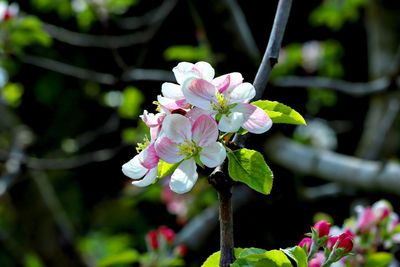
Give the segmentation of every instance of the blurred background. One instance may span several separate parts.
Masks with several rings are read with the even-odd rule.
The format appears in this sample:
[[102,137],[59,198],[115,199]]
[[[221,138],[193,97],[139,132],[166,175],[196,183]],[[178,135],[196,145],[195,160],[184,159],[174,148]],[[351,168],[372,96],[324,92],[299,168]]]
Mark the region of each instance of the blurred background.
[[[136,154],[135,146],[148,133],[139,117],[144,109],[155,113],[154,101],[165,81],[174,82],[172,68],[182,61],[207,61],[213,65],[217,75],[236,71],[241,72],[246,82],[252,82],[267,44],[278,1],[263,1],[221,0],[217,1],[181,0],[27,0],[0,3],[0,267],[85,266],[200,266],[209,255],[219,249],[217,194],[203,176],[189,194],[173,195],[164,179],[146,188],[133,187],[121,171],[121,166]],[[271,195],[262,195],[239,184],[234,189],[234,216],[235,242],[237,247],[283,248],[297,244],[313,223],[315,216],[331,216],[337,226],[354,213],[356,204],[369,205],[380,199],[387,199],[392,203],[394,211],[399,212],[400,176],[399,150],[400,140],[399,114],[400,108],[400,3],[395,0],[325,0],[321,1],[294,1],[283,41],[279,62],[275,67],[263,98],[284,103],[297,110],[306,118],[308,126],[275,125],[265,134],[251,137],[247,146],[263,153],[274,174],[274,185]],[[147,232],[165,225],[177,235],[166,244],[177,255],[174,262],[159,264],[149,263],[154,246]],[[186,249],[175,251],[183,243]]]

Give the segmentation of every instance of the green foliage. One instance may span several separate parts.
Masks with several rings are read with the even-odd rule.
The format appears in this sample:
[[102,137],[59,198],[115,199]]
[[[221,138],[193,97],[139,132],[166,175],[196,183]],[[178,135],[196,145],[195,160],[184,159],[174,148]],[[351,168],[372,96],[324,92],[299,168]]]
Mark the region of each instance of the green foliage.
[[44,266],[40,259],[35,254],[31,253],[27,253],[24,257],[24,266],[27,267],[44,267]]
[[299,246],[295,246],[295,247],[285,249],[281,249],[285,254],[296,262],[297,266],[298,267],[307,267],[308,265],[307,255],[304,250],[300,247]]
[[291,43],[293,44],[288,44],[285,48],[280,51],[282,51],[280,55],[278,60],[278,64],[274,67],[271,73],[271,79],[273,80],[274,78],[293,73],[299,66],[301,66],[303,58],[302,53],[302,45],[298,43]]
[[168,48],[164,51],[164,58],[169,61],[174,61],[172,60],[181,61],[197,61],[206,60],[210,58],[210,52],[207,46],[203,45],[198,46],[182,45],[176,45]]
[[[244,248],[246,249],[235,248],[234,252],[236,260],[234,262],[231,266],[234,267],[266,267],[264,266],[273,267],[293,267],[290,261],[287,257],[282,251],[276,250],[267,251],[262,249],[254,248]],[[203,264],[201,267],[219,267],[220,253],[219,251],[210,256]]]
[[391,253],[385,252],[379,252],[368,255],[367,255],[365,267],[387,267],[393,259],[393,255]]
[[8,105],[12,107],[18,107],[21,101],[21,97],[23,93],[24,90],[22,85],[21,84],[13,83],[7,83],[2,89],[0,92],[1,96]]
[[235,181],[243,182],[244,183],[254,190],[263,194],[269,194],[272,188],[273,180],[273,174],[263,158],[262,154],[256,151],[243,148],[232,152],[228,152],[228,169],[230,177]]
[[174,164],[170,164],[160,159],[158,166],[158,177],[162,178],[163,177],[167,176],[173,173],[174,170],[178,167],[179,163]]
[[303,117],[296,111],[288,106],[285,105],[276,101],[263,100],[259,100],[251,103],[262,109],[267,113],[273,122],[274,123],[280,123],[300,125],[306,125],[306,123]]
[[28,16],[23,18],[17,19],[12,21],[13,23],[9,25],[8,34],[8,43],[12,46],[12,50],[16,53],[21,53],[26,46],[37,44],[39,45],[48,46],[52,43],[51,37],[43,30],[41,21],[37,17],[33,16]]
[[123,90],[122,94],[123,98],[122,99],[122,103],[119,108],[119,113],[121,117],[131,119],[137,117],[141,112],[142,111],[140,107],[144,99],[143,93],[138,89],[136,87],[130,86]]
[[322,4],[313,11],[310,16],[310,21],[311,25],[316,26],[326,26],[333,30],[341,29],[345,22],[350,21],[354,21],[358,19],[360,7],[363,7],[367,2],[367,0],[327,0],[322,2]]
[[131,248],[131,239],[128,234],[110,235],[98,232],[96,232],[89,235],[81,240],[79,246],[82,252],[89,257],[94,261],[97,267],[104,267],[113,266],[117,264],[125,264],[121,266],[128,266],[133,263],[139,261],[139,255],[137,251]]

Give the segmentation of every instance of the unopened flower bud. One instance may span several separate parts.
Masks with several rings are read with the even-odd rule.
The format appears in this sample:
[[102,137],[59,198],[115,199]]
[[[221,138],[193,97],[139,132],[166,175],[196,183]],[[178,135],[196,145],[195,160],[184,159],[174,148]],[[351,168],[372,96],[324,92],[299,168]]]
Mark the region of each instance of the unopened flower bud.
[[302,239],[298,246],[299,246],[304,249],[308,252],[309,252],[312,245],[312,239],[308,237],[306,237]]
[[164,238],[167,242],[169,244],[170,244],[174,241],[176,233],[175,235],[175,232],[173,230],[165,226],[160,226],[158,229],[159,232]]
[[177,254],[181,257],[184,257],[187,252],[187,247],[184,245],[180,245],[178,246],[177,246],[175,250]]
[[318,232],[318,235],[320,238],[328,235],[330,230],[331,224],[324,220],[320,220],[314,225],[314,229]]
[[153,230],[148,232],[146,237],[148,241],[148,243],[151,249],[155,250],[158,249],[159,246],[158,241],[158,234],[156,230]]
[[353,236],[351,232],[347,231],[339,235],[337,242],[338,242],[337,248],[342,248],[344,249],[344,253],[349,253],[353,248]]

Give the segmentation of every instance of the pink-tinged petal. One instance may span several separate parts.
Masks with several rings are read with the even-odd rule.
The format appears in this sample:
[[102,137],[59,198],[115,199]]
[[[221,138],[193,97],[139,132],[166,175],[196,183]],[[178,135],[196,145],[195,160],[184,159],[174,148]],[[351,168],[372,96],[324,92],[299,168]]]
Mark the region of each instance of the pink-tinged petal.
[[208,115],[213,116],[215,115],[214,112],[213,112],[209,110],[205,110],[195,107],[194,107],[186,113],[185,117],[187,117],[190,121],[192,124],[202,115]]
[[175,100],[179,100],[184,98],[184,96],[182,92],[181,86],[177,84],[166,82],[162,84],[162,86],[161,90],[164,97],[170,98]]
[[189,119],[182,115],[178,114],[172,114],[166,116],[163,122],[163,130],[166,136],[173,141],[177,143],[183,142],[183,141],[187,140],[191,140],[192,136],[192,134],[191,130],[192,126]]
[[158,95],[157,98],[157,100],[161,106],[168,110],[170,112],[177,109],[180,109],[183,104],[186,104],[184,99],[182,100],[176,100],[169,98],[164,97],[160,95]]
[[263,133],[269,130],[272,125],[272,121],[265,111],[258,107],[254,105],[245,103],[239,103],[231,110],[235,112],[240,112],[244,114],[244,121],[242,127],[252,133],[259,134]]
[[177,168],[171,176],[170,185],[171,190],[177,193],[182,194],[190,191],[196,182],[198,178],[198,175],[196,169],[197,169],[195,161],[191,158],[182,162]]
[[243,83],[232,89],[233,90],[229,93],[229,97],[230,103],[246,103],[250,101],[254,97],[256,93],[255,89],[253,85],[249,83]]
[[186,101],[194,106],[196,106],[205,110],[212,110],[211,105],[212,102],[217,103],[216,96],[217,91],[215,86],[209,82],[203,79],[191,78],[193,79],[186,79],[182,86],[182,91],[186,99]]
[[211,65],[210,64],[206,62],[201,61],[194,64],[193,70],[199,72],[202,78],[208,81],[210,81],[214,78],[215,72]]
[[139,158],[139,155],[136,155],[135,157],[126,163],[122,166],[122,172],[127,176],[130,178],[135,179],[139,179],[143,177],[148,171],[148,169],[141,165]]
[[193,69],[194,65],[194,64],[187,62],[181,62],[175,67],[172,70],[178,83],[178,84],[182,84],[187,76],[187,73],[191,71]]
[[180,151],[178,147],[178,144],[172,141],[172,140],[165,136],[161,137],[159,137],[155,143],[155,149],[159,157],[166,162],[172,164],[174,164],[184,159],[184,158],[181,154],[180,156]]
[[222,115],[218,125],[219,129],[223,132],[237,132],[243,124],[245,120],[243,113],[239,112],[232,112],[228,115]]
[[159,160],[159,158],[155,149],[155,147],[154,143],[153,143],[141,152],[139,155],[140,162],[145,168],[150,169],[157,167]]
[[218,166],[222,164],[226,157],[226,151],[224,146],[219,142],[215,142],[210,145],[202,148],[201,152],[200,153],[200,159],[203,164],[210,168],[213,168]]
[[217,140],[218,136],[218,126],[215,120],[209,116],[207,115],[201,115],[194,123],[192,127],[192,140],[194,140],[200,147],[207,146],[213,143]]
[[219,93],[223,93],[229,88],[230,82],[230,77],[231,76],[227,75],[226,74],[225,79],[221,84],[216,85],[217,89]]
[[212,82],[218,89],[219,89],[226,79],[227,76],[229,76],[229,86],[224,90],[223,91],[219,90],[220,93],[224,93],[222,92],[228,93],[234,88],[241,84],[243,82],[243,78],[241,74],[238,72],[233,72],[228,74],[220,76],[214,79]]
[[147,173],[143,179],[137,181],[133,181],[132,184],[139,187],[145,187],[152,184],[156,181],[157,175],[157,168],[153,168]]
[[143,115],[140,116],[144,123],[149,127],[156,127],[161,125],[165,115],[164,113],[158,113],[156,114],[150,113],[149,114],[147,110],[144,110]]

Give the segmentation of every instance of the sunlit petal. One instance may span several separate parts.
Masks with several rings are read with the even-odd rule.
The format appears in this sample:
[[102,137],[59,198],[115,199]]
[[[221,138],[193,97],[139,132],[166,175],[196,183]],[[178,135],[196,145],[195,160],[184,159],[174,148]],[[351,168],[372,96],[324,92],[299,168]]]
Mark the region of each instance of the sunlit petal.
[[157,175],[157,168],[153,168],[147,173],[143,179],[137,181],[133,181],[132,184],[139,187],[145,187],[152,184],[156,181]]
[[143,177],[148,171],[149,170],[142,165],[141,164],[139,159],[139,155],[136,155],[135,157],[126,163],[122,166],[122,172],[127,176],[130,178],[135,179],[139,179]]
[[161,137],[159,137],[155,143],[155,149],[159,157],[166,162],[172,164],[176,163],[182,160],[183,160],[184,157],[179,153],[180,151],[178,147],[178,144],[172,141],[172,140],[165,136]]
[[214,119],[207,115],[201,115],[194,123],[192,127],[192,138],[196,143],[198,145],[202,147],[210,144],[215,142],[217,140],[218,136],[218,127],[216,122]]
[[189,119],[179,114],[172,114],[166,116],[163,122],[163,130],[166,136],[173,141],[177,143],[183,142],[185,140],[190,140],[192,136],[191,129],[192,127]]
[[222,115],[218,125],[219,129],[223,132],[237,132],[240,128],[244,122],[245,119],[243,114],[240,112],[232,112],[228,115]]
[[269,130],[272,125],[272,121],[265,111],[258,107],[254,105],[245,103],[240,103],[235,106],[231,111],[243,113],[244,117],[244,121],[242,127],[252,133],[259,134],[263,133]]
[[185,97],[187,102],[193,105],[206,110],[212,110],[211,104],[212,102],[216,103],[216,87],[208,81],[201,79],[191,78],[193,79],[188,79],[183,83],[182,87],[182,91]]
[[226,151],[224,146],[219,142],[215,142],[210,145],[202,148],[202,149],[200,153],[200,159],[203,164],[210,168],[213,168],[222,164],[226,157]]
[[163,82],[161,89],[163,96],[169,98],[177,100],[185,98],[182,92],[181,86],[177,84],[166,82],[164,84]]
[[184,161],[183,161],[174,172],[171,177],[170,184],[170,186],[171,190],[177,193],[182,194],[190,191],[196,182],[198,178],[198,175],[196,169],[197,169],[195,161],[193,159],[189,159]]
[[255,89],[253,85],[249,83],[243,83],[233,88],[229,95],[230,103],[246,103],[250,101],[254,97],[256,93]]

